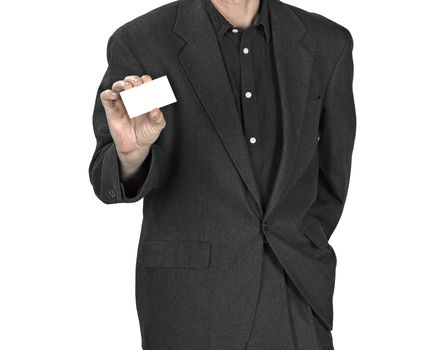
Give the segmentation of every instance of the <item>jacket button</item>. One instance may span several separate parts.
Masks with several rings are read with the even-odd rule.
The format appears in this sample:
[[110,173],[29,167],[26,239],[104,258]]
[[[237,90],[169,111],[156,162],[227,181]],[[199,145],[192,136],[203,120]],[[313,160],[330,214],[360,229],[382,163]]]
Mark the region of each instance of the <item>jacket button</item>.
[[269,226],[269,225],[266,221],[263,225],[264,230],[267,231]]

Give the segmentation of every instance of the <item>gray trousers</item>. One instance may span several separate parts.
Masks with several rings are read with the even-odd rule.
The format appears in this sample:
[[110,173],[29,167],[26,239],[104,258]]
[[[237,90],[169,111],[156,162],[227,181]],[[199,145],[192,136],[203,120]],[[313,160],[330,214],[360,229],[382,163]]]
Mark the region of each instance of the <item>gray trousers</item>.
[[253,325],[247,345],[244,350],[334,350],[331,331],[325,328],[317,318],[291,281],[276,257],[269,244],[265,243],[264,248],[262,281],[260,294]]

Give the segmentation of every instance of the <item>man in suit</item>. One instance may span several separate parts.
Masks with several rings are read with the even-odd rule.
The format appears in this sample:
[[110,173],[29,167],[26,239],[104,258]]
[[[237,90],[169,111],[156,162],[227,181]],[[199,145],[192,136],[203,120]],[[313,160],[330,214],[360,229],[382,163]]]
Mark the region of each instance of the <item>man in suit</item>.
[[[336,257],[329,240],[341,216],[347,195],[356,127],[356,117],[353,94],[353,40],[349,30],[325,17],[276,0],[178,0],[157,8],[122,25],[109,38],[107,50],[108,67],[98,88],[93,115],[93,125],[97,143],[89,168],[90,181],[98,198],[107,204],[136,202],[143,198],[143,218],[136,265],[136,303],[140,323],[143,349],[281,350],[286,349],[313,350],[332,349],[333,305]],[[178,102],[131,119],[126,112],[118,92],[140,85],[162,75],[168,76]]]

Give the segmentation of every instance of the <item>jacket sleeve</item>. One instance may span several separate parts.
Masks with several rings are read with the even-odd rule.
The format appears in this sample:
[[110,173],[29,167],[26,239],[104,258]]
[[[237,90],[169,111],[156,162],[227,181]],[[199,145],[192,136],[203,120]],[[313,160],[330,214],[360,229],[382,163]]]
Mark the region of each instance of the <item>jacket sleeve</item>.
[[150,152],[140,168],[141,174],[136,178],[140,178],[142,183],[128,184],[129,188],[120,180],[120,166],[115,145],[109,131],[106,115],[100,97],[100,93],[106,89],[111,88],[113,83],[118,80],[122,80],[126,75],[136,75],[141,76],[146,74],[138,59],[131,48],[124,39],[120,37],[120,31],[116,30],[109,38],[107,46],[107,57],[108,65],[97,91],[93,114],[93,128],[96,141],[96,147],[89,166],[89,177],[95,194],[101,201],[107,204],[137,202],[153,189],[158,186],[158,173],[157,175],[160,148],[158,144],[154,143],[151,145]]
[[350,32],[346,30],[346,43],[334,67],[324,96],[322,113],[320,119],[320,125],[318,147],[319,169],[317,197],[305,216],[302,229],[312,231],[311,235],[321,235],[329,240],[341,217],[346,200],[350,177],[352,155],[356,130],[356,115],[353,92],[353,78],[354,68],[352,55],[353,45],[353,39]]

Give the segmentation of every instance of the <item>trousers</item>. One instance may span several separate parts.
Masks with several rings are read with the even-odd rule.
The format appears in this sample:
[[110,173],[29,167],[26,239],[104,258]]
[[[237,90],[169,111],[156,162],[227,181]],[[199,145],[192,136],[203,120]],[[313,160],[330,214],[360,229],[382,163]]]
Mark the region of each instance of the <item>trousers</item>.
[[263,248],[262,277],[259,297],[252,329],[246,346],[243,350],[334,350],[331,331],[327,329],[315,315],[311,308],[293,284],[280,263],[268,242],[265,242]]

